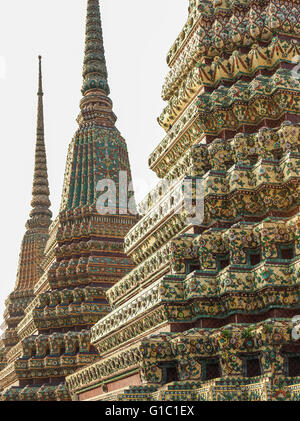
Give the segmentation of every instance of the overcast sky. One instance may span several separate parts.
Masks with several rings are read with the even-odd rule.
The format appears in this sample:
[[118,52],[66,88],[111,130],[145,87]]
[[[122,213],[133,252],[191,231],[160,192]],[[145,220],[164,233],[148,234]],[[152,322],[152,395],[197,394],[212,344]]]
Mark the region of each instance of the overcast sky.
[[[34,157],[36,120],[38,55],[43,55],[43,72],[46,142],[52,210],[55,217],[59,208],[68,145],[77,127],[76,118],[79,112],[79,103],[81,96],[82,70],[86,9],[86,0],[0,0],[0,127],[1,141],[0,166],[1,188],[1,243],[0,321],[4,310],[4,300],[14,287],[20,244],[25,231],[25,225],[30,209]],[[164,136],[164,132],[156,121],[164,106],[161,96],[161,88],[167,72],[166,55],[186,21],[189,0],[100,0],[101,6],[104,40],[111,92],[115,112],[118,117],[117,126],[127,141],[137,200],[141,200],[156,181],[156,176],[148,168],[148,156]]]

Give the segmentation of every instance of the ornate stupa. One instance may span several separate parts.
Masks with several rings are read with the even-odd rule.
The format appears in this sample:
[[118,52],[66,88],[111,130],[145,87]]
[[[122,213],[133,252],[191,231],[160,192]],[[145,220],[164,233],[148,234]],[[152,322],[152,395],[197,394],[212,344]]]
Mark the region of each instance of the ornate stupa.
[[125,237],[125,252],[136,262],[136,267],[106,292],[112,311],[91,328],[91,343],[99,354],[98,360],[67,377],[66,383],[73,400],[214,400],[300,400],[300,345],[293,321],[293,317],[300,314],[300,219],[299,215],[300,147],[300,83],[296,65],[299,61],[300,0],[190,0],[188,19],[166,58],[170,69],[161,93],[167,104],[158,120],[167,134],[150,156],[149,166],[162,180],[139,206],[143,216]]
[[[7,302],[7,319],[8,330],[3,340],[9,351],[3,354],[0,376],[1,400],[70,400],[70,395],[65,385],[65,377],[77,369],[98,359],[98,352],[90,342],[90,328],[111,310],[105,295],[107,290],[134,268],[134,262],[124,253],[124,236],[138,220],[136,213],[131,183],[131,173],[126,143],[115,126],[116,117],[112,110],[112,102],[109,96],[109,89],[98,0],[88,0],[86,28],[86,42],[83,75],[82,97],[78,122],[79,127],[69,147],[60,212],[48,231],[51,214],[49,210],[48,189],[46,178],[42,124],[42,92],[39,90],[39,118],[35,176],[31,218],[22,250],[16,290]],[[110,194],[115,186],[116,199]],[[105,200],[105,186],[110,192]],[[38,237],[39,241],[30,239],[29,235]]]
[[[300,188],[300,84],[298,68],[300,49],[300,0],[190,0],[187,22],[168,54],[167,61],[170,68],[162,90],[162,97],[167,103],[158,121],[167,134],[150,156],[149,165],[161,180],[139,206],[140,219],[135,215],[132,197],[127,195],[131,177],[126,144],[116,128],[109,91],[98,0],[88,0],[86,43],[79,128],[69,147],[60,214],[51,225],[43,137],[39,123],[33,210],[27,228],[31,236],[43,229],[44,247],[38,247],[40,258],[23,241],[16,289],[7,302],[6,327],[1,350],[0,392],[2,400],[115,400],[122,401],[145,400],[253,401],[300,400],[300,334],[295,322],[300,312]],[[117,201],[108,195],[103,202],[103,181],[117,193]],[[39,92],[39,121],[42,121],[42,88]]]
[[49,227],[51,223],[52,214],[50,210],[49,190],[44,132],[43,97],[42,80],[41,57],[39,57],[39,78],[38,101],[36,146],[35,157],[34,174],[30,217],[26,224],[26,231],[21,246],[17,275],[14,291],[9,296],[6,301],[6,309],[4,315],[4,333],[1,339],[0,359],[1,363],[0,367],[4,367],[9,354],[7,355],[8,351],[17,344],[19,340],[17,332],[17,326],[24,316],[24,311],[34,297],[34,288],[42,275],[44,270],[42,264],[46,244],[49,238]]

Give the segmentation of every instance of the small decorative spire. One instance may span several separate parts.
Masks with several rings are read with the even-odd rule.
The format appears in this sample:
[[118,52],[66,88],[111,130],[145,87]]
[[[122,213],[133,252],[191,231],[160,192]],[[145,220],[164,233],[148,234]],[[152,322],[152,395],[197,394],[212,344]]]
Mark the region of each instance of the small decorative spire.
[[83,95],[88,91],[92,89],[100,90],[104,91],[108,96],[110,92],[107,79],[107,70],[104,49],[102,28],[99,4],[99,0],[88,0],[87,9],[86,32],[85,53],[83,73],[83,84],[82,93]]
[[31,205],[33,209],[30,214],[31,219],[26,223],[29,228],[41,226],[50,225],[51,221],[52,213],[49,208],[51,205],[49,198],[50,193],[49,190],[46,153],[44,137],[44,125],[43,102],[42,75],[41,56],[39,56],[39,77],[38,100],[37,127],[34,174]]

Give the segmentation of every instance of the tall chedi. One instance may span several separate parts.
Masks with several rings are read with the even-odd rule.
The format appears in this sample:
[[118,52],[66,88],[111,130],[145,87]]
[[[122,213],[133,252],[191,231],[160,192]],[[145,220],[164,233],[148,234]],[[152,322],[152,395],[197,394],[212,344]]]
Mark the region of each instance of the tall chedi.
[[16,328],[20,341],[13,350],[13,355],[7,366],[0,373],[0,383],[2,390],[2,400],[69,400],[70,397],[64,383],[65,376],[72,373],[78,368],[97,360],[100,356],[91,344],[89,328],[110,311],[105,292],[134,267],[133,261],[124,254],[124,236],[137,220],[131,184],[131,173],[126,143],[115,126],[116,118],[112,110],[112,102],[110,98],[98,0],[88,0],[86,28],[86,42],[83,75],[82,98],[78,120],[79,127],[69,147],[60,213],[50,229],[50,237],[46,247],[46,255],[43,263],[46,270],[36,285],[35,292],[36,297],[25,310],[25,315]]
[[8,350],[18,342],[18,337],[16,327],[24,315],[24,310],[34,297],[34,288],[39,279],[43,275],[42,262],[46,243],[49,237],[49,227],[51,223],[52,214],[50,210],[49,190],[44,132],[43,97],[42,82],[41,56],[39,59],[39,79],[38,102],[37,127],[35,158],[34,174],[30,218],[26,224],[26,231],[21,246],[16,282],[14,290],[9,296],[6,301],[6,309],[4,315],[4,325],[5,331],[1,340],[2,350],[1,348],[2,361],[1,366],[5,365],[5,356]]
[[[188,21],[167,56],[170,70],[163,87],[163,99],[169,101],[158,120],[167,134],[150,156],[150,167],[162,180],[140,205],[143,217],[129,232],[125,239],[126,251],[137,263],[137,267],[107,292],[113,310],[91,329],[91,341],[102,357],[99,361],[68,376],[66,382],[73,400],[300,400],[300,345],[293,317],[300,314],[300,233],[299,229],[300,167],[300,80],[296,65],[299,61],[299,0],[190,0]],[[189,210],[190,204],[197,205],[195,216]]]

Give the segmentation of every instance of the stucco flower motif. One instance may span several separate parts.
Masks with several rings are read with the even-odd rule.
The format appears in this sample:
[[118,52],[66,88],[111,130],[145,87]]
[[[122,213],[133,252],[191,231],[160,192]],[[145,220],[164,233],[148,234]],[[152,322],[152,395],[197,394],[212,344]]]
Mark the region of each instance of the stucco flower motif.
[[272,274],[268,271],[264,271],[262,274],[263,279],[267,280],[270,279],[271,275]]
[[205,344],[204,342],[204,348],[205,352],[210,354],[214,353],[214,348],[210,342],[206,342]]
[[246,348],[251,349],[254,347],[254,340],[251,338],[247,338],[249,339],[245,340],[244,345]]

